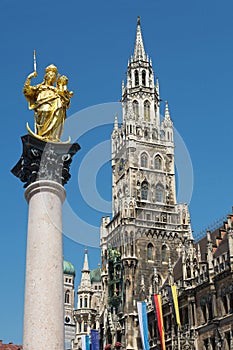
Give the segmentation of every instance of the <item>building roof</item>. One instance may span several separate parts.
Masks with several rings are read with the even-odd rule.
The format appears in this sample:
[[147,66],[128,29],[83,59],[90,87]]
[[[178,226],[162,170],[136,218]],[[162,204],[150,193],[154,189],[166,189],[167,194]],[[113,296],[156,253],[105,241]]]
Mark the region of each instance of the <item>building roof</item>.
[[101,282],[101,270],[100,268],[96,268],[98,269],[91,270],[90,275],[91,280],[92,284],[94,282]]
[[63,263],[63,273],[67,275],[70,275],[75,276],[76,272],[75,274],[75,269],[72,263],[64,260]]
[[2,340],[0,340],[0,350],[21,350],[23,348],[22,345],[17,345],[12,343],[4,344],[3,345]]

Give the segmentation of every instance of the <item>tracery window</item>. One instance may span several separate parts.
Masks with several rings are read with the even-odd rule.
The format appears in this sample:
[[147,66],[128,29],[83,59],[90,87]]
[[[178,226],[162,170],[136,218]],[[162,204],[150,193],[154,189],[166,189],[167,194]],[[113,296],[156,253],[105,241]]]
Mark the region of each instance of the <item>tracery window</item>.
[[144,168],[148,167],[148,157],[146,153],[143,153],[141,156],[141,167],[146,167]]
[[133,111],[135,115],[136,119],[138,119],[139,115],[139,105],[138,101],[134,100],[133,103]]
[[164,189],[162,185],[161,184],[157,184],[156,187],[156,202],[164,202]]
[[150,119],[150,104],[148,100],[144,102],[144,121],[148,121],[149,123]]
[[157,170],[161,170],[162,166],[162,159],[158,154],[155,158],[154,165],[155,169]]
[[141,199],[143,200],[147,200],[148,196],[148,185],[147,181],[144,181],[141,186]]

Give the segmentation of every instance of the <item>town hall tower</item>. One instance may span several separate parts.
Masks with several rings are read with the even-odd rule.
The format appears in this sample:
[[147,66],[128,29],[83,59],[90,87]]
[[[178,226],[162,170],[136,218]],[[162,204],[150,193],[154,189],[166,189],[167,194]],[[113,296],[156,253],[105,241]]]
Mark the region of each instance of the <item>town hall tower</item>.
[[173,126],[167,101],[165,105],[165,115],[161,121],[160,107],[161,103],[158,78],[155,82],[151,60],[145,52],[140,23],[140,18],[138,18],[137,25],[136,40],[133,54],[128,62],[127,77],[126,82],[122,81],[122,96],[123,122],[120,126],[116,116],[112,136],[112,219],[106,217],[102,219],[101,236],[102,261],[104,293],[104,301],[107,305],[103,320],[105,344],[119,341],[128,349],[141,349],[137,310],[137,301],[150,301],[150,297],[153,292],[158,292],[168,277],[168,273],[181,254],[182,244],[185,240],[192,238],[188,208],[186,204],[176,204],[176,193],[174,157],[174,135]]

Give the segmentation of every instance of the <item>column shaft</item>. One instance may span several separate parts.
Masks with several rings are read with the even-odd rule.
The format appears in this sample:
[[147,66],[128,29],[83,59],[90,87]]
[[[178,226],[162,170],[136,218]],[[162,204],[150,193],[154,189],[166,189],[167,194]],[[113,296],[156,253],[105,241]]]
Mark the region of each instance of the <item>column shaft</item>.
[[62,204],[65,198],[65,191],[63,186],[53,181],[42,180],[33,183],[26,188],[25,196],[29,204],[28,227],[26,269],[25,294],[24,317],[24,335],[23,344],[24,350],[59,350],[64,350],[64,319],[63,300],[64,296],[63,291],[63,263],[62,240]]

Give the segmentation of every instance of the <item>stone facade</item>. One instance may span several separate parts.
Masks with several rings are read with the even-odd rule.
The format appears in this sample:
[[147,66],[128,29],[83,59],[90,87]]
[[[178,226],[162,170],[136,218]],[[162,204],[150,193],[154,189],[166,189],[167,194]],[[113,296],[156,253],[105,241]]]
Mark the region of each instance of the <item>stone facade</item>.
[[74,316],[73,314],[75,306],[75,292],[74,285],[75,275],[75,271],[74,266],[69,262],[64,260],[63,265],[64,291],[64,313],[65,335],[65,349],[67,350],[71,349],[71,341],[74,339],[75,335],[75,331],[76,325],[74,320]]
[[[140,19],[138,19],[134,52],[128,63],[127,81],[122,83],[122,98],[123,122],[120,126],[116,116],[112,136],[112,217],[103,217],[100,232],[100,241],[102,264],[100,277],[96,283],[91,278],[86,252],[81,283],[78,289],[78,308],[74,312],[76,323],[76,334],[73,344],[73,349],[81,349],[80,338],[82,334],[89,334],[91,327],[100,331],[100,349],[117,348],[116,343],[124,349],[142,350],[137,309],[137,301],[145,301],[147,305],[150,349],[161,349],[154,309],[151,299],[151,294],[156,293],[161,294],[166,346],[166,350],[185,349],[213,349],[233,349],[233,283],[232,279],[233,265],[233,214],[229,215],[223,226],[212,232],[207,232],[206,236],[196,243],[193,239],[188,208],[186,204],[179,204],[176,200],[173,123],[171,119],[167,101],[165,105],[164,119],[160,119],[160,106],[161,102],[158,79],[155,83],[152,63],[145,51],[141,32]],[[181,327],[177,327],[167,288],[172,285],[177,288]]]

